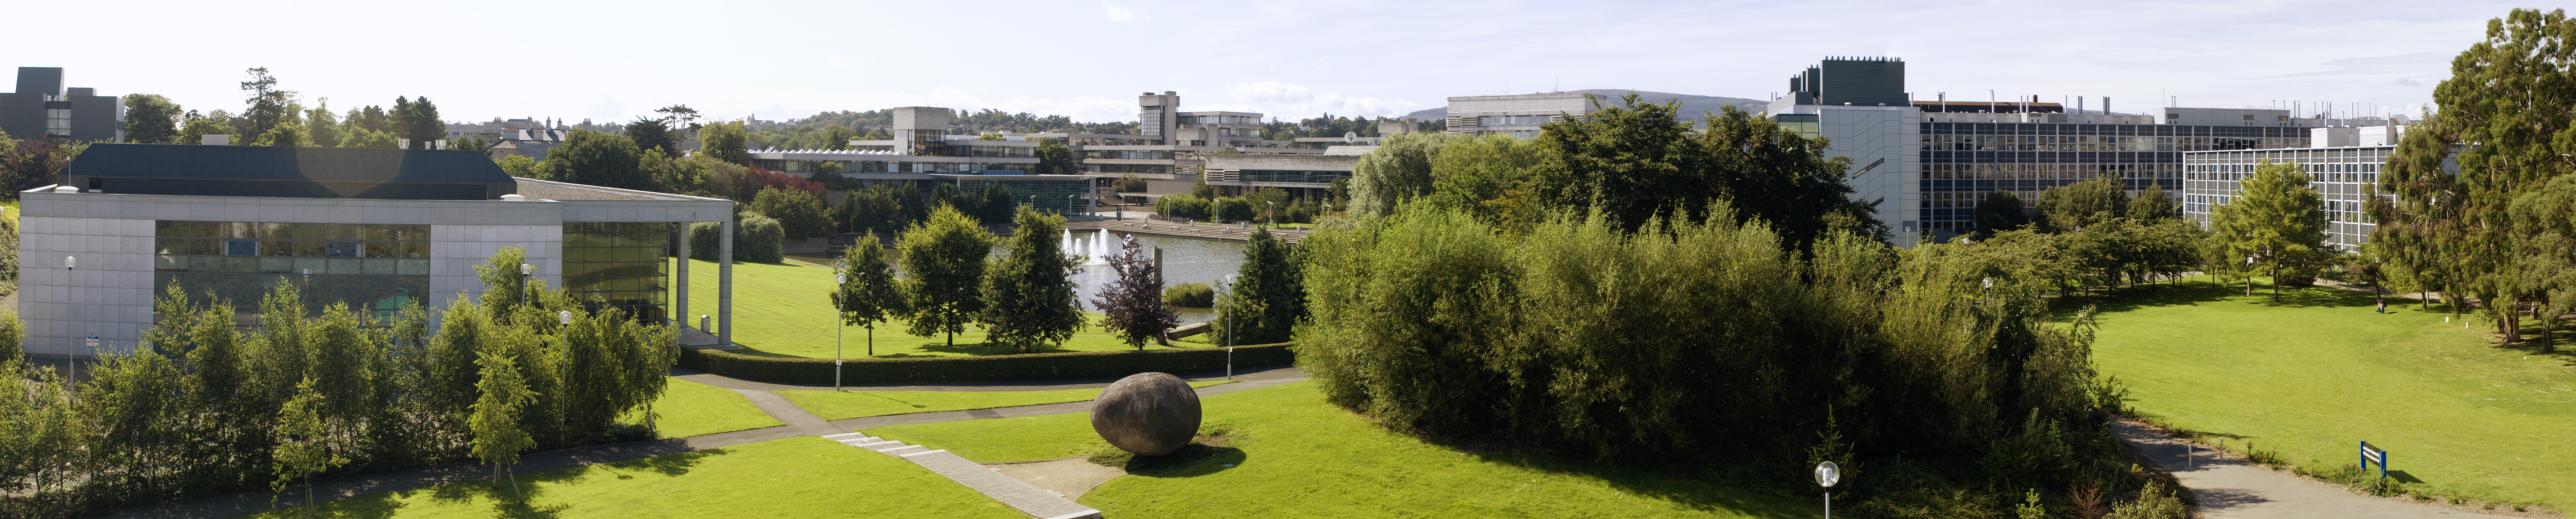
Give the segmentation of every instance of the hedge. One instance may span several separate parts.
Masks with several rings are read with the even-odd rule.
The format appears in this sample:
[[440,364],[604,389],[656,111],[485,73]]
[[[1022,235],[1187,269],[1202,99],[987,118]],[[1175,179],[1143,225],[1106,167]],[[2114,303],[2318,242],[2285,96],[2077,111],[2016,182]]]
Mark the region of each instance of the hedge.
[[[1226,368],[1227,352],[1218,346],[1167,349],[1052,353],[1008,355],[848,359],[842,367],[842,385],[909,383],[1087,379],[1114,379],[1145,372],[1184,373],[1220,371]],[[723,350],[691,349],[684,349],[678,365],[732,378],[788,384],[832,384],[834,375],[833,359],[786,358],[745,355]],[[1238,346],[1232,357],[1236,369],[1293,364],[1292,343]]]

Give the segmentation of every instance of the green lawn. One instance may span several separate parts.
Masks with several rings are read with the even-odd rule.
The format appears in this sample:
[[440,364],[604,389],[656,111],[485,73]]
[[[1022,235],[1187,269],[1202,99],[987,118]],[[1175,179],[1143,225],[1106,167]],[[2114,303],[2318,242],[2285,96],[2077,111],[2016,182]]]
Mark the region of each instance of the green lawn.
[[[826,420],[835,420],[858,417],[927,412],[981,409],[1094,400],[1103,389],[1068,389],[1033,391],[863,391],[789,390],[776,392],[799,406]],[[1189,382],[1190,387],[1205,387],[1231,382],[1227,381]]]
[[[322,504],[319,515],[330,517],[809,517],[936,517],[1024,519],[1028,516],[912,463],[816,437],[798,437],[732,447],[675,454],[617,463],[518,475],[519,487],[527,493],[528,504],[518,504],[510,487],[494,488],[487,478],[421,489],[368,495]],[[301,508],[289,508],[248,516],[281,519],[305,517]]]
[[[738,262],[735,266],[735,342],[748,348],[734,353],[778,357],[833,358],[835,353],[835,314],[827,298],[834,279],[830,267],[792,261],[778,264]],[[959,356],[1015,353],[1005,347],[984,345],[981,327],[974,327],[956,336],[957,345],[947,345],[945,336],[917,337],[903,334],[905,322],[878,323],[875,333],[875,357]],[[684,320],[694,326],[696,315],[715,313],[719,285],[718,266],[715,262],[692,260],[689,315]],[[1130,350],[1124,342],[1092,326],[1076,333],[1068,342],[1048,352]],[[842,354],[849,358],[868,357],[868,329],[852,325],[841,339]],[[1148,343],[1148,348],[1163,348]]]
[[[680,438],[708,434],[784,425],[760,410],[740,394],[728,389],[673,378],[668,381],[667,390],[661,398],[655,401],[654,410],[660,415],[656,424],[665,438]],[[621,422],[639,422],[641,418],[630,412]]]
[[[1204,432],[1226,431],[1219,447],[1193,447],[1201,459],[1152,469],[1130,468],[1134,475],[1116,478],[1083,495],[1080,502],[1113,517],[1666,517],[1804,516],[1815,513],[1815,506],[1721,485],[1595,465],[1518,454],[1466,453],[1387,431],[1370,420],[1328,404],[1310,382],[1206,397]],[[869,434],[950,451],[979,462],[1026,461],[1084,455],[1106,448],[1089,426],[1087,413],[1024,418],[979,420],[869,429]]]
[[2444,322],[2448,312],[2412,310],[2413,302],[2391,299],[2391,314],[2373,313],[2371,294],[2328,288],[2284,290],[2282,303],[2271,304],[2267,287],[2258,280],[2253,297],[2244,295],[2243,285],[2215,286],[2204,282],[2173,287],[2139,287],[2102,305],[2095,354],[2101,370],[2129,384],[2136,409],[2180,427],[2226,438],[2232,450],[2250,441],[2294,463],[2321,468],[2353,463],[2358,440],[2392,451],[2392,476],[2439,494],[2543,504],[2557,509],[2576,504],[2576,445],[2566,440],[2576,421],[2576,357],[2526,354],[2533,348],[2494,345],[2485,321]]

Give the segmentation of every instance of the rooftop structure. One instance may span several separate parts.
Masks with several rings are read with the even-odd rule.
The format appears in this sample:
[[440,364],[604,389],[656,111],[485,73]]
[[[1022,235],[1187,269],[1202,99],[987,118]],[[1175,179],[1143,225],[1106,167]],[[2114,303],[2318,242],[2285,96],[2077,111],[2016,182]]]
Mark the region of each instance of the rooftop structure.
[[10,93],[0,93],[0,130],[12,138],[22,139],[49,136],[74,140],[114,142],[124,140],[123,124],[125,108],[121,97],[96,95],[94,88],[64,88],[63,69],[56,67],[21,67],[17,69],[16,90]]

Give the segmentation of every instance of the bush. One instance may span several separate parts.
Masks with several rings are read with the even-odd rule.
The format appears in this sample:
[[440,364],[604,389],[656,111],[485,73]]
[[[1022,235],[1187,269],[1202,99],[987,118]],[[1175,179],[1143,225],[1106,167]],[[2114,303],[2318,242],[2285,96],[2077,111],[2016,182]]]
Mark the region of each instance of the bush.
[[1250,200],[1238,197],[1221,197],[1213,200],[1211,207],[1212,217],[1217,220],[1236,221],[1245,221],[1257,219],[1257,214]]
[[1131,174],[1129,174],[1113,181],[1113,191],[1121,193],[1141,193],[1147,191],[1148,187],[1148,182]]
[[1161,197],[1156,204],[1157,213],[1168,218],[1206,219],[1210,217],[1210,204],[1208,199],[1195,196],[1174,194]]
[[[760,262],[771,263],[783,261],[782,241],[785,235],[783,227],[777,220],[754,213],[744,213],[737,225],[734,254],[736,262]],[[720,240],[721,222],[697,222],[690,224],[690,258],[716,262]]]
[[1168,287],[1164,292],[1163,301],[1168,305],[1184,307],[1204,308],[1212,306],[1215,294],[1212,286],[1204,283],[1184,283]]
[[[1226,348],[1191,348],[979,356],[848,359],[841,369],[843,385],[910,383],[1087,379],[1113,379],[1144,372],[1186,373],[1224,370],[1228,360]],[[760,357],[719,350],[684,350],[679,365],[733,378],[791,384],[828,384],[834,377],[833,359]],[[1267,366],[1293,363],[1292,343],[1238,346],[1233,353],[1234,366]]]

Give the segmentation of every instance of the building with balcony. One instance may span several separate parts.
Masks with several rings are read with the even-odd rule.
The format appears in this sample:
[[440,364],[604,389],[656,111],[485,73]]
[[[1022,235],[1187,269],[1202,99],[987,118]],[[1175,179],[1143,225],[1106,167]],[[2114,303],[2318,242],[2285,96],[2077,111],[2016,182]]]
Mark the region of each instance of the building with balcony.
[[1570,117],[1578,118],[1590,114],[1594,107],[1593,99],[1582,93],[1550,93],[1517,95],[1448,97],[1446,128],[1449,133],[1473,135],[1501,134],[1527,138],[1539,135],[1542,125],[1552,122],[1561,122]]

